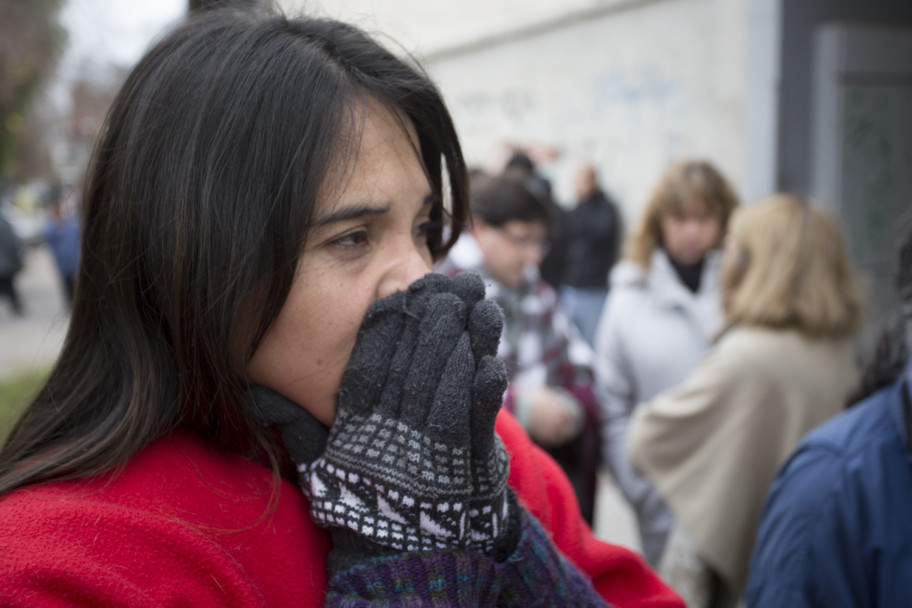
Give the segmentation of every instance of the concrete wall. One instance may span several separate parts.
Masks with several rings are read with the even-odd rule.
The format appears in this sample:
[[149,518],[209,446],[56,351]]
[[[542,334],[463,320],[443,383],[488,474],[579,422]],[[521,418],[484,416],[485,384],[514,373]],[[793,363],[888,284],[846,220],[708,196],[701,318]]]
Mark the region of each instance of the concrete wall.
[[594,161],[600,169],[605,185],[621,202],[629,222],[635,219],[659,174],[670,162],[687,157],[705,157],[717,163],[739,186],[742,182],[744,162],[743,20],[738,2],[710,0],[670,0],[662,2],[640,2],[571,22],[565,20],[552,29],[432,57],[426,62],[432,75],[440,85],[454,115],[470,163],[483,164],[505,141],[554,145],[561,153],[559,160],[544,169],[552,176],[559,197],[570,198],[572,173],[581,161]]
[[504,142],[553,146],[561,153],[559,160],[543,168],[553,180],[558,197],[566,203],[572,196],[572,174],[581,161],[594,161],[601,171],[604,184],[620,201],[629,223],[636,219],[656,179],[671,161],[688,157],[705,157],[718,164],[740,189],[745,174],[744,127],[746,0],[570,0],[566,2],[497,0],[482,2],[416,4],[411,0],[386,3],[351,0],[332,5],[332,13],[319,3],[307,3],[309,9],[327,13],[391,35],[420,58],[442,90],[453,113],[469,163],[483,165],[496,155]]
[[572,15],[638,3],[642,0],[514,0],[461,0],[457,2],[445,2],[430,0],[278,0],[287,12],[325,15],[353,23],[371,32],[378,32],[393,39],[411,52],[424,57],[459,47],[474,45],[492,38],[501,38],[517,31],[533,29],[543,24],[550,24]]
[[778,156],[779,90],[781,62],[780,55],[781,25],[781,0],[748,0],[746,49],[745,146],[745,171],[742,193],[746,201],[755,201],[777,191]]

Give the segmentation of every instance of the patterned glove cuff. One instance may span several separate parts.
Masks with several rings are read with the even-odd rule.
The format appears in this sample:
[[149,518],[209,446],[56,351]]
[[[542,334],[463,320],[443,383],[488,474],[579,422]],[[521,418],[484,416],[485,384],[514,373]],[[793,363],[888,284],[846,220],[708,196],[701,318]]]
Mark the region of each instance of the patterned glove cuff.
[[486,462],[471,462],[466,450],[431,441],[427,436],[403,423],[374,414],[362,420],[347,420],[334,426],[332,438],[322,459],[299,466],[300,484],[311,501],[311,516],[323,528],[346,528],[370,542],[400,551],[434,550],[454,547],[492,553],[499,538],[504,535],[511,508],[506,491],[508,468],[507,455],[499,438]]
[[505,519],[505,533],[499,537],[495,542],[493,550],[489,555],[497,562],[504,562],[514,553],[522,536],[523,528],[523,517],[529,517],[528,514],[523,515],[524,511],[519,505],[517,498],[512,490],[508,488],[505,493],[505,497],[507,504],[507,515]]
[[[329,572],[340,572],[372,560],[389,556],[399,555],[401,552],[386,546],[375,543],[347,528],[336,528],[332,529],[333,548],[329,557]],[[512,490],[508,489],[505,494],[508,510],[508,514],[504,527],[504,533],[494,541],[492,550],[485,553],[497,563],[503,563],[515,552],[523,533],[523,517],[527,517],[519,505],[516,497]]]

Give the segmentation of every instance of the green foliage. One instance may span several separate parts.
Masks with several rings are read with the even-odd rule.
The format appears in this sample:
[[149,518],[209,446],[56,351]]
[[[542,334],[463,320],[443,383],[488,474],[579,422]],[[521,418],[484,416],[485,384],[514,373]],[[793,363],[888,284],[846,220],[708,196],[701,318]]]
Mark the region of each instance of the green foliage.
[[35,96],[53,70],[66,41],[66,31],[60,24],[58,18],[62,0],[0,0],[0,13],[3,17],[0,21],[0,178],[8,175],[12,168],[24,119]]
[[0,381],[0,444],[2,444],[18,417],[43,384],[47,377],[49,369],[42,368],[17,374]]

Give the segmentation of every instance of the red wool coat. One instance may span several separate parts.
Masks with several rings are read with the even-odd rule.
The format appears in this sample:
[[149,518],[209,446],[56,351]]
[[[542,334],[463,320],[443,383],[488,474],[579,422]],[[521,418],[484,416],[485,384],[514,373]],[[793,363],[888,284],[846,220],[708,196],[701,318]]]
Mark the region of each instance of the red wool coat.
[[[129,463],[123,472],[85,481],[58,482],[17,491],[0,500],[0,606],[116,605],[121,606],[322,606],[327,583],[326,561],[330,545],[329,535],[310,521],[306,499],[295,485],[284,480],[275,488],[271,471],[238,456],[214,451],[193,434],[179,431],[150,445]],[[530,512],[539,519],[559,549],[589,577],[600,594],[617,608],[685,606],[634,552],[596,540],[579,515],[574,494],[560,468],[535,445],[509,414],[501,413],[496,428],[512,457],[509,483]],[[270,498],[276,499],[275,510],[270,513]]]

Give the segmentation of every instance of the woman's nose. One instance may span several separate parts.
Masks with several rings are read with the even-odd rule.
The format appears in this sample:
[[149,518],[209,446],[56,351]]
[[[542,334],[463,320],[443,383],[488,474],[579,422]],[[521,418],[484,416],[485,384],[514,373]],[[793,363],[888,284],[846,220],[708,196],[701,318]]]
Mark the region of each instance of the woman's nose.
[[680,225],[679,233],[683,239],[688,240],[694,239],[699,232],[699,226],[697,222],[691,220],[687,220]]
[[391,259],[387,273],[382,283],[377,298],[383,298],[399,291],[404,291],[414,282],[432,271],[432,267],[429,253],[414,246],[410,246],[402,254]]
[[543,259],[543,246],[539,244],[525,248],[525,264],[531,266],[539,266]]

